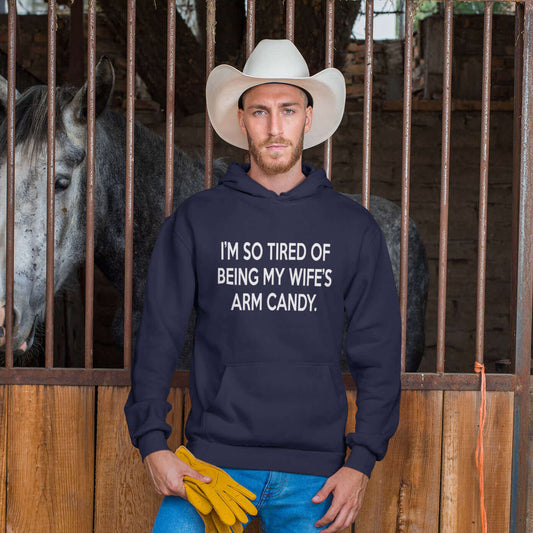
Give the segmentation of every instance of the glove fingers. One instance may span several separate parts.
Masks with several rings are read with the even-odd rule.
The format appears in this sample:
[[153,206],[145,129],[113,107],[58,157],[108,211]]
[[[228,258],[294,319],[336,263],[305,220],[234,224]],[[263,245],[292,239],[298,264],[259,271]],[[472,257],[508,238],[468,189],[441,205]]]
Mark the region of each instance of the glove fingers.
[[227,483],[227,486],[232,488],[235,491],[240,493],[250,500],[254,500],[256,499],[256,495],[248,489],[245,487],[236,482],[233,478],[230,477],[231,481],[231,483]]
[[[205,483],[185,475],[190,482],[191,488],[194,484],[196,492],[192,497],[194,502],[205,512],[210,504],[214,512],[210,516],[227,526],[234,526],[241,522],[248,523],[246,512],[254,517],[257,513],[257,508],[248,500],[255,499],[256,495],[235,481],[227,472],[213,465],[197,459],[183,444],[175,452],[176,456],[182,460],[197,472],[212,479],[212,483]],[[240,527],[242,532],[242,523]]]
[[254,516],[257,515],[257,509],[253,503],[246,498],[239,492],[228,486],[225,489],[226,494],[227,492],[228,497],[238,504],[242,510]]
[[222,521],[228,525],[234,525],[236,518],[234,513],[232,510],[217,492],[210,485],[206,483],[202,483],[199,487],[212,505],[214,510],[218,515]]
[[191,466],[191,461],[193,458],[190,453],[185,446],[181,445],[175,452],[175,454],[177,457]]
[[188,501],[202,514],[207,514],[211,512],[213,508],[209,501],[202,492],[197,489],[194,485],[189,483],[188,481],[184,480],[185,489]]
[[182,445],[176,450],[175,455],[187,464],[196,471],[206,476],[211,477],[209,470],[210,465],[195,458],[194,455],[184,446]]
[[188,464],[194,469],[199,472],[212,478],[213,472],[225,473],[223,470],[209,463],[200,460],[195,457],[185,446],[181,445],[176,451],[175,454],[182,460]]
[[232,527],[232,533],[243,533],[244,529],[243,525],[241,522],[237,521]]
[[225,500],[227,504],[228,505],[238,521],[246,523],[247,521],[248,523],[248,518],[240,505],[230,497],[226,495]]
[[220,518],[216,512],[212,512],[211,515],[210,515],[213,521],[214,525],[219,533],[232,533],[232,530],[235,531],[235,527],[241,523],[237,521],[233,524],[231,526],[223,522]]
[[199,513],[199,514],[203,520],[205,525],[205,533],[218,533],[217,527],[216,526],[213,520],[212,514],[205,514]]

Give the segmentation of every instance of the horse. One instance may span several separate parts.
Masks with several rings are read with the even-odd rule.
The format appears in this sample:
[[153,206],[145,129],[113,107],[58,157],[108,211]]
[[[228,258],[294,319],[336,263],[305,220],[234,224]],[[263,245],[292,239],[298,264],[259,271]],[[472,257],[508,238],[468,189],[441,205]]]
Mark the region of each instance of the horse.
[[[47,86],[36,85],[17,95],[15,113],[15,253],[13,341],[16,361],[22,361],[33,347],[36,328],[44,321],[46,288]],[[124,298],[126,131],[126,118],[108,108],[114,86],[114,70],[110,59],[103,56],[96,66],[95,90],[95,154],[94,261]],[[80,88],[56,87],[55,187],[55,252],[54,285],[55,294],[65,289],[69,277],[85,260],[87,119],[87,82]],[[152,249],[164,218],[165,182],[165,140],[138,122],[134,123],[134,193],[133,234],[132,326],[133,343],[140,320],[147,272]],[[424,244],[412,219],[409,225],[409,252],[408,323],[406,370],[416,370],[424,351],[424,320],[427,297],[428,270]],[[175,146],[174,155],[174,186],[173,209],[191,195],[204,189],[204,160],[194,159]],[[387,199],[371,196],[370,209],[385,235],[397,286],[399,277],[400,209]],[[6,299],[6,215],[0,215],[0,325],[4,322]],[[6,214],[7,127],[5,116],[0,126],[0,213]],[[191,317],[186,343],[179,359],[178,368],[190,369],[194,321]],[[113,322],[114,339],[120,345],[123,341],[123,306],[119,306]],[[213,179],[215,186],[226,169],[226,164],[217,158],[213,165]],[[0,77],[0,104],[7,108],[7,81]],[[0,356],[5,352],[5,331],[0,327]],[[360,203],[360,195],[347,195]],[[343,356],[343,370],[348,368]]]

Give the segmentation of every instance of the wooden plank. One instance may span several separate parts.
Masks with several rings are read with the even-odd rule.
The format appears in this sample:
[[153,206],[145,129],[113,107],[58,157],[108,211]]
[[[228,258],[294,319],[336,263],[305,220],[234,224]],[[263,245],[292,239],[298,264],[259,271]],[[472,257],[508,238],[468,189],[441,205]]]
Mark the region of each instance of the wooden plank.
[[[352,390],[347,390],[346,394],[347,396],[348,410],[346,426],[345,430],[345,434],[355,431],[355,419],[357,411],[356,400],[356,391]],[[349,528],[345,529],[343,533],[355,533],[355,525],[353,525]],[[346,458],[349,456],[350,451],[351,450],[347,449]]]
[[[481,531],[479,479],[475,463],[475,452],[478,438],[480,393],[471,391],[446,391],[444,395],[444,405],[441,504],[441,532],[446,533],[461,531]],[[485,503],[489,533],[504,533],[509,531],[511,474],[513,406],[513,392],[487,392],[487,413],[484,435],[484,453]]]
[[527,516],[526,531],[529,533],[533,533],[533,393],[529,393],[529,428],[528,443],[529,441],[528,450],[529,450],[527,463],[529,470],[529,478],[527,492]]
[[[439,489],[443,393],[439,391],[402,391],[399,428],[389,443],[389,448],[384,460],[376,464],[369,483],[362,510],[356,522],[354,531],[379,533],[397,531],[437,532],[439,517]],[[468,528],[456,531],[470,531]]]
[[8,387],[7,458],[7,471],[9,476],[6,501],[6,531],[41,533],[65,531],[92,531],[93,514],[94,460],[94,387],[89,387],[12,385]]
[[[129,387],[98,387],[97,425],[95,520],[94,533],[107,533],[117,531],[127,531],[131,533],[144,533],[151,530],[162,498],[154,492],[138,451],[131,443],[123,410],[129,391]],[[173,406],[166,420],[174,430],[169,440],[169,446],[174,449],[181,443],[183,408],[183,389],[171,389],[168,400]]]
[[6,386],[0,386],[0,481],[0,531],[5,532],[6,495],[6,467],[7,423],[7,390]]

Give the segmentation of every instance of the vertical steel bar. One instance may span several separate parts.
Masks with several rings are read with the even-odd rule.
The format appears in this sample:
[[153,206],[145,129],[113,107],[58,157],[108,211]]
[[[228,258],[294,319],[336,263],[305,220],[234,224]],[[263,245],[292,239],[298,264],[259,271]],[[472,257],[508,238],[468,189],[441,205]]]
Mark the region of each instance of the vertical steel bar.
[[14,293],[14,220],[15,198],[14,189],[15,175],[15,116],[16,74],[16,27],[17,17],[16,0],[9,0],[8,12],[8,94],[7,117],[7,178],[6,201],[6,290],[5,315],[5,365],[7,369],[13,367],[13,315]]
[[133,225],[134,161],[134,125],[135,103],[135,36],[136,14],[136,0],[128,0],[127,9],[128,26],[127,31],[127,87],[126,91],[127,103],[126,144],[126,181],[125,204],[125,257],[124,286],[124,368],[131,368],[132,331],[132,282],[133,260]]
[[[206,27],[206,80],[215,65],[215,39],[216,17],[216,4],[215,0],[207,0]],[[206,189],[211,188],[213,184],[213,131],[206,108],[205,135],[205,181],[204,185]]]
[[493,6],[491,2],[485,2],[484,17],[482,98],[481,135],[480,178],[479,207],[478,236],[478,265],[477,288],[476,319],[476,362],[483,364],[484,358],[484,335],[486,268],[487,211],[488,191],[489,148],[490,132],[490,108],[491,86],[491,63],[492,41],[492,18]]
[[[326,5],[326,28],[325,67],[328,68],[333,67],[334,51],[334,24],[335,4],[335,0],[327,0]],[[324,147],[324,166],[327,176],[331,181],[332,169],[332,141],[331,137],[326,140]]]
[[175,100],[175,55],[176,33],[176,5],[175,0],[168,0],[167,15],[167,63],[166,118],[166,170],[165,203],[165,217],[169,217],[173,210],[174,179],[174,122]]
[[294,43],[295,21],[295,0],[286,0],[286,39],[290,40]]
[[405,37],[404,70],[403,125],[402,150],[402,178],[401,235],[400,272],[400,306],[402,323],[401,370],[405,371],[407,317],[408,260],[409,212],[409,194],[410,172],[411,146],[412,86],[413,54],[413,25],[416,9],[413,0],[406,0],[405,9]]
[[528,486],[528,436],[529,414],[529,384],[531,368],[532,291],[533,287],[532,279],[533,249],[532,237],[533,233],[533,193],[532,189],[533,163],[533,145],[530,141],[533,137],[533,0],[525,0],[523,73],[522,88],[522,110],[519,225],[516,330],[516,371],[517,385],[515,393],[513,432],[513,451],[511,489],[511,517],[510,532],[515,533],[525,533],[526,529]]
[[88,46],[87,69],[87,149],[86,220],[86,255],[85,278],[85,368],[93,368],[93,362],[94,284],[94,192],[95,170],[95,79],[96,57],[96,0],[89,0],[88,9]]
[[512,198],[512,242],[511,275],[510,320],[510,344],[511,372],[515,372],[516,322],[516,305],[518,246],[519,189],[520,185],[521,128],[522,94],[523,66],[524,40],[523,34],[524,30],[524,2],[515,2],[515,37],[514,70],[513,139],[513,165]]
[[248,58],[252,52],[255,46],[255,0],[247,0],[246,9],[247,14],[246,33],[246,58]]
[[362,181],[362,201],[365,208],[369,209],[370,197],[371,148],[372,115],[373,69],[373,0],[366,0],[365,5],[365,66],[364,89],[364,110],[363,133],[363,158]]
[[444,41],[443,101],[442,122],[441,184],[440,207],[439,267],[438,288],[437,360],[436,369],[440,374],[445,371],[445,329],[446,307],[447,268],[448,234],[449,185],[450,148],[451,102],[453,35],[453,0],[445,0]]
[[55,141],[56,85],[56,0],[49,0],[48,5],[48,56],[47,60],[48,82],[47,102],[48,106],[47,139],[47,225],[46,268],[46,316],[45,365],[48,369],[53,367],[54,325],[54,271],[55,197]]

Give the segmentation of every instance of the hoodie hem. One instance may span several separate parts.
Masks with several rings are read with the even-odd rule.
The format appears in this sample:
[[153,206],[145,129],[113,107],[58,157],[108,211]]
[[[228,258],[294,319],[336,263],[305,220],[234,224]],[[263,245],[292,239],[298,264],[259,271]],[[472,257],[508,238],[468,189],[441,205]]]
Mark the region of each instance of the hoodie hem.
[[197,458],[215,465],[221,468],[232,468],[256,470],[268,470],[329,477],[344,465],[345,453],[289,449],[284,448],[241,446],[228,445],[197,439],[188,442],[187,447]]

